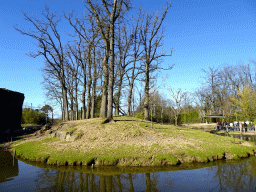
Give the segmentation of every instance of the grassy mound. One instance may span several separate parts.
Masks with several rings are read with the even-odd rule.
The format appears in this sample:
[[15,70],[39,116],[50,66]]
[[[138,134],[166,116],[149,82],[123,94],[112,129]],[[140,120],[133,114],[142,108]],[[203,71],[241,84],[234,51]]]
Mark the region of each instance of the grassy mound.
[[114,120],[109,123],[101,124],[105,120],[99,118],[67,122],[65,129],[58,131],[72,131],[73,135],[76,139],[72,141],[56,138],[52,138],[48,135],[37,137],[33,136],[23,140],[14,142],[12,146],[15,151],[17,156],[33,161],[40,161],[55,165],[89,165],[93,164],[98,165],[137,166],[150,166],[173,165],[188,162],[205,162],[214,161],[220,159],[236,159],[250,156],[256,153],[254,143],[236,139],[235,143],[233,138],[220,136],[197,130],[186,128],[176,127],[172,125],[166,125],[154,124],[154,128],[150,127],[152,123],[135,118],[123,116],[114,116]]

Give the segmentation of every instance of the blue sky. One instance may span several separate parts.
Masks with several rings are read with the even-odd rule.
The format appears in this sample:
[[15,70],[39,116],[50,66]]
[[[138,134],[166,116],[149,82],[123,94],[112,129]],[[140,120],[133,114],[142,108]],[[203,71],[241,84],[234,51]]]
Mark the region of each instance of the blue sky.
[[[256,47],[256,1],[252,0],[174,0],[164,23],[165,27],[165,37],[164,42],[166,46],[174,48],[173,56],[169,57],[164,60],[163,65],[168,65],[175,64],[174,68],[170,71],[161,73],[161,77],[168,73],[169,77],[166,81],[166,87],[180,88],[192,91],[200,86],[201,77],[205,75],[200,69],[207,69],[213,66],[217,67],[225,63],[230,64],[235,64],[241,61],[246,64],[249,59],[255,59]],[[40,70],[44,65],[42,57],[32,58],[25,54],[37,50],[36,41],[28,36],[22,35],[12,27],[16,24],[19,28],[26,29],[31,28],[31,24],[23,18],[23,12],[27,13],[29,16],[34,15],[38,18],[40,18],[45,5],[49,5],[50,11],[55,11],[62,16],[62,11],[69,12],[73,8],[78,15],[83,14],[84,8],[81,0],[9,0],[0,2],[0,76],[0,87],[20,92],[25,94],[25,99],[24,104],[28,104],[32,103],[34,107],[45,104],[46,98],[45,98],[41,83],[43,81],[42,74]],[[150,11],[155,10],[160,10],[165,4],[165,0],[139,0],[133,2],[137,5],[141,4],[142,7]],[[63,17],[59,30],[60,30],[62,35],[66,37],[66,33],[72,33],[71,28]]]

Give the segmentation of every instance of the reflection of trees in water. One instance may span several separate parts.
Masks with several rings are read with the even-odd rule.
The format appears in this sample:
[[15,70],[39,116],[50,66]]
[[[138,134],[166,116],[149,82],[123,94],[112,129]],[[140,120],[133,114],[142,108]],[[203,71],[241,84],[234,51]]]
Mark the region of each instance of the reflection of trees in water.
[[[249,160],[243,163],[233,163],[221,165],[218,165],[215,173],[214,180],[218,182],[218,186],[211,190],[216,190],[214,189],[219,188],[221,192],[222,191],[226,191],[230,190],[237,191],[242,191],[251,190],[255,189],[256,185],[255,181],[256,179],[256,159],[254,158],[250,158]],[[207,169],[214,170],[215,170],[215,167],[210,167]]]
[[146,188],[145,192],[152,192],[150,191],[158,192],[159,190],[157,188],[158,180],[157,182],[158,174],[154,173],[152,173],[153,178],[152,179],[151,181],[150,174],[151,173],[145,173],[146,179]]
[[14,159],[12,153],[1,151],[2,150],[0,147],[0,183],[8,181],[13,180],[14,177],[18,176],[19,172],[18,160],[15,157]]
[[[130,174],[132,173],[111,176],[97,175],[86,173],[79,173],[64,171],[55,170],[47,169],[41,169],[37,176],[36,181],[37,191],[91,191],[95,192],[99,191],[104,192],[120,191],[120,192],[124,191],[128,191],[133,192],[137,189],[134,188],[133,180],[138,179],[138,174]],[[146,184],[146,191],[153,191],[158,192],[157,186],[159,181],[158,180],[158,174],[154,173],[144,173],[145,177],[143,179]]]
[[[162,190],[158,187],[160,187],[159,182],[164,183],[163,178],[159,177],[164,173],[146,173],[134,174],[130,173],[117,175],[97,175],[90,173],[71,172],[47,169],[41,169],[37,176],[36,181],[38,191],[96,191],[106,192],[119,191],[128,191],[133,192],[139,190],[134,185],[134,181],[138,179],[142,182],[144,189],[139,189],[147,192],[156,192]],[[251,191],[255,190],[256,184],[255,182],[256,178],[256,158],[250,158],[245,162],[225,164],[205,168],[209,170],[209,177],[210,177],[214,174],[213,178],[217,185],[212,191],[220,190],[221,191]],[[165,183],[168,183],[168,188],[172,187],[171,186],[171,182],[167,176]]]
[[241,140],[252,141],[256,141],[256,137],[255,136],[245,135],[234,135],[230,134],[229,137],[243,139]]
[[[130,188],[130,192],[134,192],[133,184],[132,180],[132,176],[130,172],[128,175],[129,175],[129,180]],[[134,175],[135,175],[135,174],[134,173]]]

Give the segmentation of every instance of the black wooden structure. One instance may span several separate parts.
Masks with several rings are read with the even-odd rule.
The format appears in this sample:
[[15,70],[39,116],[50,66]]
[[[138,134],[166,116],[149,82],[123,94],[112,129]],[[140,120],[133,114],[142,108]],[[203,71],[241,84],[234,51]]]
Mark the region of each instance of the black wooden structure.
[[224,116],[223,114],[219,114],[217,115],[209,115],[202,117],[205,118],[210,118],[214,120],[211,120],[215,123],[216,123],[218,118],[220,119],[228,117],[229,116]]
[[21,93],[9,90],[4,88],[0,88],[0,118],[1,122],[0,127],[0,133],[2,133],[7,130],[10,129],[10,132],[14,131],[13,130],[21,127],[21,126],[22,107],[24,100],[25,97],[23,93]]

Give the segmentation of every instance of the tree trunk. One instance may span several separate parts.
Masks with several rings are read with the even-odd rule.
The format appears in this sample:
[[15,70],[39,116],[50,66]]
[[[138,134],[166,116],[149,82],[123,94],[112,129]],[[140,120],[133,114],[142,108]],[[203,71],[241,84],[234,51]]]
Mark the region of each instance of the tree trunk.
[[146,190],[144,191],[150,192],[148,191],[153,191],[152,188],[150,176],[150,173],[145,173],[146,179]]
[[[108,61],[107,54],[106,52],[104,58],[102,65],[103,64],[104,80],[102,88],[102,97],[101,108],[100,117],[105,118],[107,115],[107,100],[108,92],[107,94],[108,78],[108,70],[107,63]],[[105,51],[107,52],[107,50]]]
[[149,65],[147,61],[146,63],[146,75],[145,84],[145,88],[144,103],[144,118],[145,120],[149,120]]
[[95,82],[95,86],[93,82],[92,92],[91,101],[91,118],[94,118],[95,108],[95,100],[96,88],[96,84]]
[[85,115],[86,109],[85,100],[86,86],[86,74],[84,74],[84,81],[82,95],[82,109],[83,107],[82,114],[82,119],[85,119]]
[[75,80],[75,120],[78,120],[78,86],[77,77]]
[[114,23],[113,18],[114,20],[113,16],[111,19],[110,30],[110,55],[109,72],[109,76],[108,93],[108,104],[107,119],[110,120],[112,119],[113,111],[113,95],[114,77],[114,44]]
[[70,109],[69,118],[72,122],[74,119],[74,104],[73,89],[73,84],[70,89],[69,87],[70,90],[68,92],[70,99]]
[[129,86],[128,102],[128,110],[127,115],[130,116],[131,116],[131,105],[133,90],[133,85],[134,83],[132,78],[131,83]]
[[69,120],[68,107],[67,89],[65,81],[65,77],[64,66],[62,61],[60,61],[61,65],[61,71],[62,77],[61,81],[62,89],[63,103],[64,115],[64,119],[62,120],[67,121]]
[[90,93],[91,89],[92,80],[91,73],[91,60],[90,51],[90,47],[89,50],[89,57],[88,70],[88,74],[89,78],[87,90],[87,106],[86,119],[89,119],[90,117],[91,101],[91,91]]
[[95,56],[96,58],[95,53],[96,55],[95,50],[95,45],[93,48],[93,66],[94,70],[93,75],[93,85],[92,89],[91,104],[91,118],[94,118],[95,108],[95,104],[96,88],[96,84],[97,76],[96,65]]
[[71,99],[70,103],[71,101],[70,106],[70,120],[73,121],[74,113],[73,109],[74,107],[73,102],[73,98],[71,97],[70,101]]
[[68,113],[68,104],[67,93],[67,89],[64,83],[63,87],[62,92],[63,90],[63,103],[64,115],[64,119],[62,120],[67,121],[69,120]]
[[161,122],[163,125],[163,103],[162,105],[161,108],[162,106],[161,115]]
[[122,86],[123,74],[124,74],[122,69],[120,66],[120,78],[118,86],[117,97],[116,101],[115,105],[116,103],[115,114],[118,115],[119,115],[120,102],[121,92]]
[[[156,107],[154,102],[154,118],[156,117]],[[155,101],[154,101],[155,102]]]

